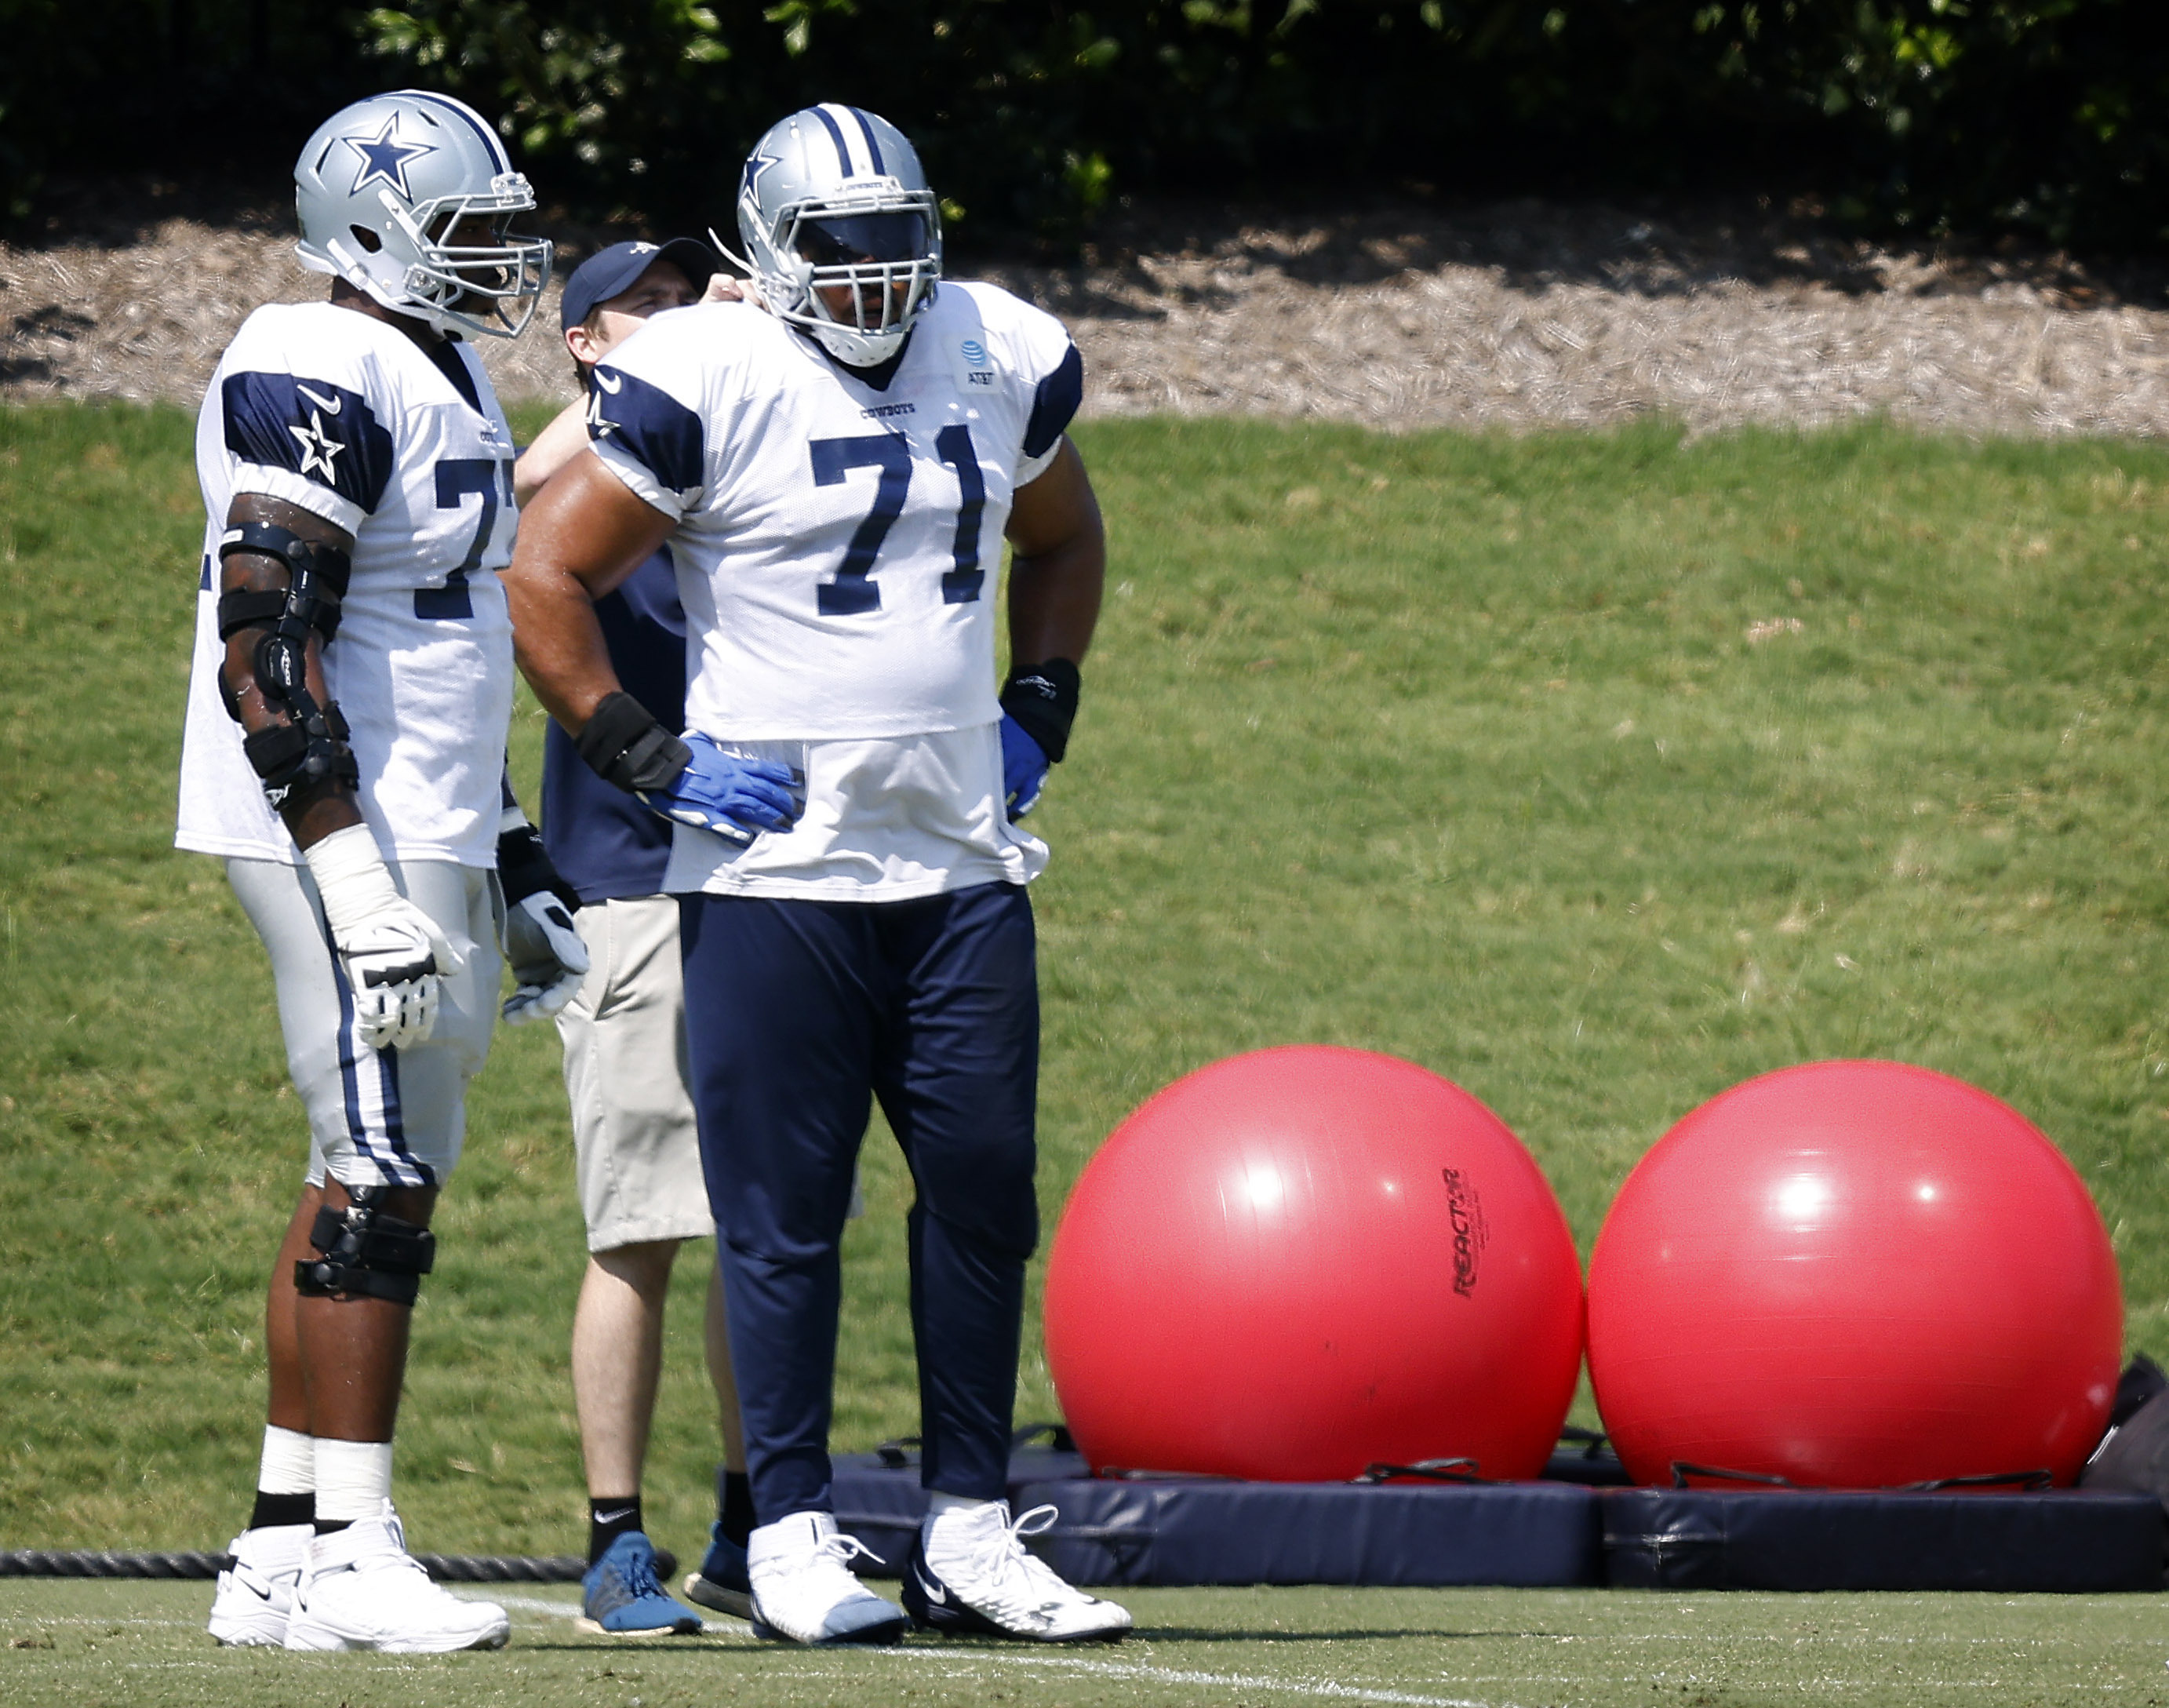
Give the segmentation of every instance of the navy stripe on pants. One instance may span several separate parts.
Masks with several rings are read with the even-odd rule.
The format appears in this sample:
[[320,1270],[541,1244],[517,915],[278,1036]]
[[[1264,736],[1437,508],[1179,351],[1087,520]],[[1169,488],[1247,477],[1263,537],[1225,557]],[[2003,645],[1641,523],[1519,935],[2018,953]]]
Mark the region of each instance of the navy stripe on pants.
[[919,900],[859,904],[695,894],[680,898],[689,1054],[708,1193],[715,1217],[754,1503],[760,1523],[831,1506],[828,1444],[840,1284],[839,1252],[857,1154],[877,1096],[918,1189],[909,1226],[912,1317],[919,1371],[925,1486],[971,1498],[999,1498],[1005,1485],[1026,1261],[1037,1244],[1035,1113],[1038,1023],[1033,920],[1023,887],[991,883]]

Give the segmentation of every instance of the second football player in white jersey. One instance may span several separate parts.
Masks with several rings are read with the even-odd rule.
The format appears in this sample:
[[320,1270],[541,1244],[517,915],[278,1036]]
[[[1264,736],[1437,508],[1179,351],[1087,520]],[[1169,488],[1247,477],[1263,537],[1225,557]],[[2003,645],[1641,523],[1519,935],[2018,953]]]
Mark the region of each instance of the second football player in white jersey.
[[[1037,1007],[1029,883],[1047,851],[1016,824],[1065,745],[1105,573],[1101,524],[1081,460],[1063,434],[1081,397],[1081,362],[1058,322],[994,286],[941,280],[938,210],[909,141],[874,115],[831,104],[774,125],[746,162],[738,211],[762,302],[690,307],[656,317],[594,369],[589,451],[557,475],[528,515],[509,580],[523,669],[593,767],[679,822],[664,884],[680,896],[689,1054],[758,1524],[748,1546],[757,1630],[807,1643],[893,1641],[910,1619],[935,1630],[1057,1641],[1118,1637],[1128,1615],[1063,1583],[1021,1545],[1043,1517],[1012,1518],[1004,1498],[1026,1262],[1037,1236],[1033,1184]],[[871,1097],[878,1096],[919,1188],[909,1230],[929,1515],[906,1574],[903,1610],[858,1586],[832,1517],[827,1442],[839,1282],[837,1246]],[[682,741],[621,688],[590,606],[668,539],[686,614],[689,679]],[[1015,669],[997,694],[995,591],[1004,538],[1015,547],[1007,624]]]
[[434,1258],[431,1209],[461,1150],[465,1083],[481,1067],[498,1009],[499,926],[524,985],[507,1013],[544,1012],[569,996],[587,960],[535,836],[501,793],[513,683],[509,617],[498,578],[513,538],[510,434],[480,363],[456,334],[521,329],[548,275],[550,244],[505,232],[534,196],[488,126],[463,104],[409,90],[357,103],[319,127],[296,166],[303,264],[334,278],[329,302],[261,307],[244,324],[217,368],[200,415],[196,451],[207,520],[180,788],[178,846],[218,857],[270,957],[290,1066],[312,1130],[306,1183],[278,1252],[266,1309],[271,1394],[254,1510],[218,1587],[210,1629],[226,1643],[421,1652],[501,1645],[509,1628],[502,1609],[440,1591],[409,1554],[389,1498],[392,1448],[412,1306]]

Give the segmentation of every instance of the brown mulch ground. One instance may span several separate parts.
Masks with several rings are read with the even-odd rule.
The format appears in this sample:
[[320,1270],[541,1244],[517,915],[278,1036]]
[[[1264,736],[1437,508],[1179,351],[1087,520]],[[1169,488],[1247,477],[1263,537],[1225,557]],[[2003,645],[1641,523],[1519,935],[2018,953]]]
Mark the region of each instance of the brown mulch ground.
[[[1809,214],[1736,204],[1670,208],[1519,203],[1458,207],[1390,205],[1322,219],[1223,207],[1159,207],[1109,221],[1077,267],[951,266],[997,279],[1063,315],[1087,359],[1090,413],[1266,414],[1393,427],[1602,424],[1660,411],[1699,431],[1744,422],[1821,424],[1869,414],[1974,433],[2169,435],[2169,269],[2090,268],[2062,256],[1878,247],[1845,238]],[[157,186],[105,200],[87,196],[36,238],[0,244],[0,400],[56,396],[195,402],[225,342],[258,302],[316,298],[323,285],[294,265],[283,216],[159,197]],[[534,329],[516,344],[482,341],[504,397],[571,395],[552,293]],[[614,232],[561,232],[573,258]]]

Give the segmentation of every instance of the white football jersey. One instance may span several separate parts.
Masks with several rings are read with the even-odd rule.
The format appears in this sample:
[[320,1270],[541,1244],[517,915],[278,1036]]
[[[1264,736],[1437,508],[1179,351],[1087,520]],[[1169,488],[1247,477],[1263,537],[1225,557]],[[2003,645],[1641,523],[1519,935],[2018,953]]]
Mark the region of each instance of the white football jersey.
[[301,857],[243,754],[242,729],[224,710],[216,681],[226,649],[217,638],[217,547],[236,494],[273,496],[322,516],[354,536],[352,575],[336,638],[322,652],[328,688],[351,727],[361,809],[386,857],[494,866],[504,761],[514,686],[510,623],[497,571],[509,562],[514,529],[511,434],[480,361],[456,340],[425,351],[396,328],[352,309],[321,303],[262,307],[248,318],[220,362],[200,413],[195,450],[206,522],[179,792],[179,847],[220,855],[296,861]]
[[589,435],[603,463],[643,500],[679,521],[671,542],[689,632],[686,726],[727,744],[789,744],[806,756],[809,805],[799,825],[738,853],[720,838],[680,828],[668,881],[670,888],[894,899],[985,881],[1026,882],[1043,867],[1046,851],[1003,814],[995,674],[997,583],[1013,494],[1050,467],[1081,396],[1082,362],[1059,322],[995,286],[945,280],[883,387],[832,361],[814,342],[750,303],[702,305],[654,317],[594,371]]
[[1081,363],[1059,322],[994,286],[944,281],[883,390],[833,362],[813,342],[751,303],[703,305],[655,317],[594,370],[589,433],[605,462],[641,498],[679,522],[671,542],[690,629],[687,727],[727,739],[867,738],[953,730],[996,721],[995,584],[1012,494],[1050,462],[1081,392]]

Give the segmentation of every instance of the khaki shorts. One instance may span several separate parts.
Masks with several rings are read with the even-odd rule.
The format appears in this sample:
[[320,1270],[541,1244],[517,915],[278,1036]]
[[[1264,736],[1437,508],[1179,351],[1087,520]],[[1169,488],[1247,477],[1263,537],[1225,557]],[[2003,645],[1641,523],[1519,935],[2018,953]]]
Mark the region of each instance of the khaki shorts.
[[557,1017],[574,1140],[578,1182],[590,1252],[606,1252],[634,1243],[710,1236],[714,1230],[706,1198],[694,1108],[686,1087],[686,1043],[676,899],[660,895],[588,904],[575,916],[593,963],[579,992]]

